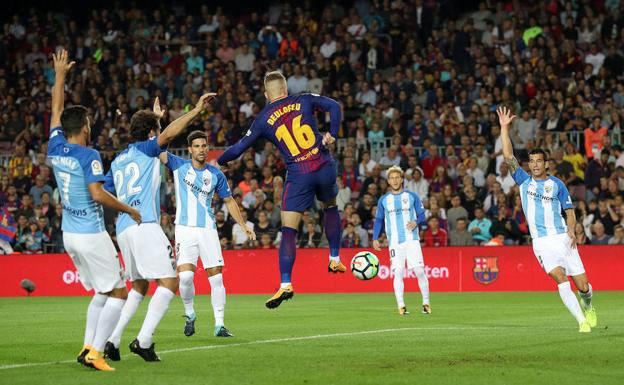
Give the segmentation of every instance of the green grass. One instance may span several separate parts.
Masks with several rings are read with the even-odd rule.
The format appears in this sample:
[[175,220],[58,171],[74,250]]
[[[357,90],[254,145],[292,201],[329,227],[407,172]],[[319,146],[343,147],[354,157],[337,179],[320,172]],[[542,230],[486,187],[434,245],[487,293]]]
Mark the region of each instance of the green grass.
[[[578,334],[576,323],[562,304],[556,292],[534,293],[476,293],[450,294],[432,293],[433,316],[419,314],[420,294],[406,294],[406,300],[413,313],[405,318],[397,315],[393,294],[343,294],[299,295],[272,312],[263,307],[265,296],[238,295],[228,297],[225,321],[236,337],[229,339],[212,338],[213,320],[209,297],[201,296],[196,300],[198,334],[190,338],[183,336],[182,302],[177,297],[154,337],[163,362],[147,363],[128,352],[127,345],[136,336],[147,306],[144,302],[122,339],[122,361],[114,364],[116,373],[99,373],[72,362],[81,346],[85,311],[90,298],[22,298],[0,299],[0,384],[206,384],[454,384],[622,384],[624,380],[624,310],[621,292],[596,292],[595,301],[600,325],[590,334]],[[6,368],[6,365],[57,362],[52,364]]]

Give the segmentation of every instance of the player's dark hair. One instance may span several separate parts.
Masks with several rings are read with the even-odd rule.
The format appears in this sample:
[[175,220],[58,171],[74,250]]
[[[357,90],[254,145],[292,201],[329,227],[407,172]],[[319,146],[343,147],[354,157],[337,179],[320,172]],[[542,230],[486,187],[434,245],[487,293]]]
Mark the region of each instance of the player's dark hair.
[[542,155],[545,162],[548,161],[548,157],[547,152],[540,148],[535,148],[537,149],[533,149],[528,153],[529,157],[532,155],[536,155],[540,154]]
[[158,131],[159,117],[153,111],[145,110],[140,110],[135,113],[132,117],[130,123],[130,129],[129,131],[132,138],[136,141],[143,141],[149,139],[149,135],[150,131]]
[[204,131],[196,130],[190,133],[187,137],[187,142],[189,147],[192,146],[192,142],[196,139],[205,139],[207,143],[208,141],[208,136]]
[[62,113],[60,118],[62,127],[67,137],[75,136],[80,133],[80,131],[84,126],[88,124],[88,111],[86,107],[79,105],[75,106],[72,106],[64,109]]

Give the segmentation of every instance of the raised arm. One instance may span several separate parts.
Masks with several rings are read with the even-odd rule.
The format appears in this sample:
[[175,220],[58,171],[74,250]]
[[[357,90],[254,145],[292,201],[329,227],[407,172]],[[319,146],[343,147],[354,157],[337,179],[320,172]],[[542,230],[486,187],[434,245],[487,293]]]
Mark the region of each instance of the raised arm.
[[254,121],[251,126],[243,137],[235,144],[230,147],[217,159],[217,163],[222,166],[226,165],[229,162],[236,159],[247,149],[254,144],[257,138],[261,136],[263,132],[263,128],[260,123]]
[[64,108],[64,88],[66,75],[75,64],[74,61],[69,62],[67,50],[63,49],[57,53],[53,53],[53,58],[55,74],[55,81],[52,92],[52,107],[51,126],[52,128],[60,126],[60,118]]
[[[214,93],[207,93],[202,95],[196,105],[192,110],[170,123],[157,138],[157,142],[160,147],[164,147],[176,137],[183,132],[186,128],[203,110],[208,102],[218,94]],[[158,114],[162,117],[164,115],[164,111],[160,109],[159,101],[157,97],[154,106],[154,112]]]
[[511,124],[513,120],[516,116],[512,114],[509,108],[503,106],[498,108],[496,112],[498,116],[501,128],[501,132],[502,150],[505,161],[510,166],[510,170],[512,174],[519,168],[519,165],[513,154],[513,148],[509,133]]

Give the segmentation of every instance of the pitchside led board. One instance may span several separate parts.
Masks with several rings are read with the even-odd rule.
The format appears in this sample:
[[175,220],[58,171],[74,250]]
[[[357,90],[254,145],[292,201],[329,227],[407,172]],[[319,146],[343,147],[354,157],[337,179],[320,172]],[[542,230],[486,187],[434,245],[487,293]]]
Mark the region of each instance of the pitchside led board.
[[[451,292],[468,291],[526,291],[557,290],[552,280],[543,272],[530,247],[448,247],[444,248],[423,248],[427,273],[432,292],[441,291]],[[70,258],[66,254],[0,256],[0,271],[4,272],[5,279],[0,287],[0,296],[25,296],[26,292],[20,286],[21,279],[29,279],[35,283],[36,289],[31,295],[44,296],[86,295]],[[377,277],[369,281],[358,280],[350,274],[327,274],[327,249],[299,249],[292,280],[298,292],[392,292],[392,278],[387,250],[376,253],[380,260],[380,269]],[[248,250],[224,251],[225,262],[224,275],[229,293],[272,293],[279,284],[278,259],[277,249],[267,250]],[[580,246],[580,252],[590,279],[595,290],[624,290],[624,248],[620,246]],[[196,287],[199,294],[210,293],[204,270],[199,269]],[[406,291],[418,291],[417,279],[411,273],[406,281]],[[346,261],[362,249],[342,249],[341,254]]]

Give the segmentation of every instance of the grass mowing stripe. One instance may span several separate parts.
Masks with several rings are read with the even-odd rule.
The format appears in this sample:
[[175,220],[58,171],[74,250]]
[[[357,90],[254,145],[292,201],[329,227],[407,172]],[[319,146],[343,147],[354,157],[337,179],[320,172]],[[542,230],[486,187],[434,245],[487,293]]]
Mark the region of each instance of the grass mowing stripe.
[[[208,345],[185,348],[165,350],[157,353],[164,354],[203,350],[218,349],[232,347],[288,342],[338,337],[346,337],[373,334],[407,331],[416,331],[421,330],[425,331],[436,330],[480,330],[507,329],[507,327],[412,327],[408,328],[401,328],[383,329],[363,331],[315,335],[310,336],[294,337],[276,339],[260,340],[247,342],[218,345]],[[58,364],[75,363],[75,360],[67,360],[65,361],[54,361],[35,363],[13,364],[4,365],[0,366],[0,370],[15,369],[29,367],[44,366]]]

